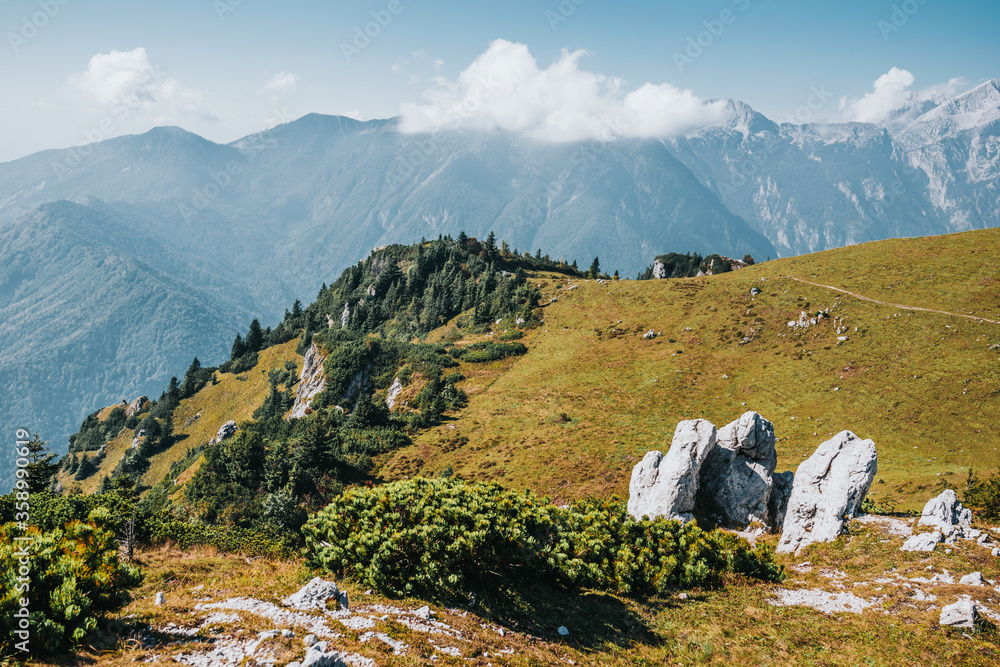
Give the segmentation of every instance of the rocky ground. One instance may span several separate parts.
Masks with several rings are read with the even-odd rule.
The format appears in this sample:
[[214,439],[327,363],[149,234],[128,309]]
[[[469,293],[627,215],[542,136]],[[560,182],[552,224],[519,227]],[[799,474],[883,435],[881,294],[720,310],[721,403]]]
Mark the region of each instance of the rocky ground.
[[[847,525],[847,534],[834,542],[810,545],[798,555],[779,555],[788,575],[782,585],[736,582],[718,591],[684,591],[645,604],[586,592],[554,602],[528,604],[518,613],[498,614],[485,608],[461,609],[428,605],[418,600],[390,600],[346,582],[341,585],[294,562],[246,561],[228,556],[179,552],[168,548],[144,554],[148,579],[106,648],[83,652],[79,657],[90,664],[275,665],[352,665],[360,667],[431,664],[469,665],[608,664],[738,664],[765,648],[771,652],[759,664],[994,664],[1000,657],[996,623],[1000,624],[1000,559],[992,555],[992,543],[1000,540],[1000,529],[979,527],[985,543],[960,538],[924,553],[900,550],[913,531],[928,531],[916,517],[864,515]],[[757,539],[776,543],[778,537],[766,534]]]

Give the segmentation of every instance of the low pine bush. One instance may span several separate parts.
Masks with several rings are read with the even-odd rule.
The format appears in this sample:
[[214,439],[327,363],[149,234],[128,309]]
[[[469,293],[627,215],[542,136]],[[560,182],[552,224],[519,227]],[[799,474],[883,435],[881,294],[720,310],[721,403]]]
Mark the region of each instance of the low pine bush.
[[1000,473],[995,473],[985,480],[978,480],[970,470],[966,491],[964,495],[964,505],[972,510],[976,518],[994,522],[1000,521]]
[[309,520],[303,530],[312,563],[339,575],[353,576],[365,584],[393,596],[417,596],[444,602],[465,601],[470,594],[494,592],[518,582],[542,580],[567,588],[585,587],[638,597],[660,594],[675,588],[716,586],[729,574],[738,574],[777,582],[784,576],[767,548],[752,548],[744,539],[722,532],[705,532],[695,525],[663,520],[635,522],[622,501],[589,499],[562,510],[535,496],[508,491],[495,484],[468,483],[454,479],[415,479],[368,489],[354,488],[341,495]]
[[[20,620],[15,615],[21,609],[20,598],[29,599],[30,649],[33,655],[45,654],[80,643],[94,630],[103,616],[120,609],[130,601],[129,589],[139,586],[142,578],[137,568],[119,562],[115,534],[105,526],[110,519],[109,510],[100,508],[90,513],[87,521],[72,521],[49,532],[31,526],[25,535],[34,538],[29,542],[15,542],[22,533],[13,522],[0,525],[0,654],[15,654]],[[18,553],[21,544],[26,545],[27,557]],[[22,575],[27,577],[28,588],[23,587]]]

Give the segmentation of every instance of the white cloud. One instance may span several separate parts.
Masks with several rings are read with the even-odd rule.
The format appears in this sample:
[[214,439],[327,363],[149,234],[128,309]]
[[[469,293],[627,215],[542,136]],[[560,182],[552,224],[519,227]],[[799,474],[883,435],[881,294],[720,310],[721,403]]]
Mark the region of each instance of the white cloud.
[[423,104],[402,104],[400,128],[405,133],[429,132],[441,129],[502,130],[549,141],[570,141],[624,137],[661,137],[674,135],[722,121],[726,114],[724,102],[707,102],[670,84],[647,84],[625,93],[621,79],[579,69],[578,63],[586,51],[563,52],[559,59],[543,71],[526,45],[498,39],[453,81],[440,77],[433,78],[434,85],[423,93]]
[[964,85],[964,79],[958,78],[920,90],[910,90],[915,80],[914,74],[906,70],[893,67],[886,73],[876,79],[873,85],[873,90],[859,98],[841,98],[839,106],[845,120],[881,124],[911,116],[929,102],[939,104],[954,96]]
[[144,48],[140,47],[130,51],[113,51],[95,54],[90,60],[87,71],[69,76],[69,83],[88,100],[105,107],[127,106],[132,109],[155,109],[161,112],[162,117],[171,118],[174,113],[181,112],[194,113],[207,120],[213,120],[214,116],[205,109],[199,92],[181,86],[176,80],[165,75],[152,65]]
[[299,77],[293,73],[287,73],[283,71],[271,78],[259,92],[259,93],[268,95],[277,96],[295,91],[299,81]]

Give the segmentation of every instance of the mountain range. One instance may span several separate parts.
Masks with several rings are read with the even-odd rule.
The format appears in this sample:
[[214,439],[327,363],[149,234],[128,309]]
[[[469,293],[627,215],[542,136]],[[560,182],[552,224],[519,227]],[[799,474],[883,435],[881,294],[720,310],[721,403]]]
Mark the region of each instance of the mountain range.
[[[60,452],[81,417],[100,406],[141,393],[156,394],[198,354],[206,364],[222,361],[234,336],[253,316],[272,323],[296,298],[311,301],[316,290],[379,245],[464,232],[481,238],[492,232],[523,252],[537,249],[587,265],[598,255],[603,269],[633,276],[660,253],[694,251],[763,260],[887,238],[945,233],[997,225],[1000,197],[1000,83],[994,80],[932,107],[902,125],[776,123],[741,102],[731,101],[726,121],[674,139],[553,144],[502,133],[402,134],[395,119],[366,121],[312,114],[223,146],[172,126],[69,149],[44,151],[0,165],[0,379],[8,390],[0,402],[0,428],[36,430]],[[9,478],[10,460],[0,460],[0,477]]]

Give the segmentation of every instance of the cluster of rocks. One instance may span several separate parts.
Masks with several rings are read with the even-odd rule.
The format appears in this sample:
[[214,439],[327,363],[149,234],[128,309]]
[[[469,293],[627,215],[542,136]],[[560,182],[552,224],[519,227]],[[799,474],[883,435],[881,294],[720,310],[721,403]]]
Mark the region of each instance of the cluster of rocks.
[[801,311],[798,320],[790,320],[787,324],[788,327],[804,329],[816,325],[824,319],[830,317],[828,308],[817,312],[816,316],[811,316],[805,311]]
[[989,540],[989,535],[971,527],[972,512],[960,503],[956,493],[949,489],[929,501],[924,507],[917,525],[931,527],[931,531],[916,534],[907,539],[901,548],[902,551],[920,551],[925,552],[934,551],[939,543],[950,545],[961,539],[966,540],[974,540],[978,543],[993,550],[993,555],[1000,555],[1000,547]]
[[678,423],[669,452],[651,451],[634,467],[630,483],[629,513],[637,519],[664,517],[685,522],[697,518],[710,524],[740,530],[754,523],[782,533],[778,552],[797,552],[809,544],[836,539],[843,532],[845,520],[857,514],[877,471],[877,453],[872,440],[862,440],[849,431],[843,431],[821,445],[811,457],[801,464],[797,474],[787,472],[776,474],[777,457],[773,424],[752,410],[717,431],[714,425],[702,418]]

